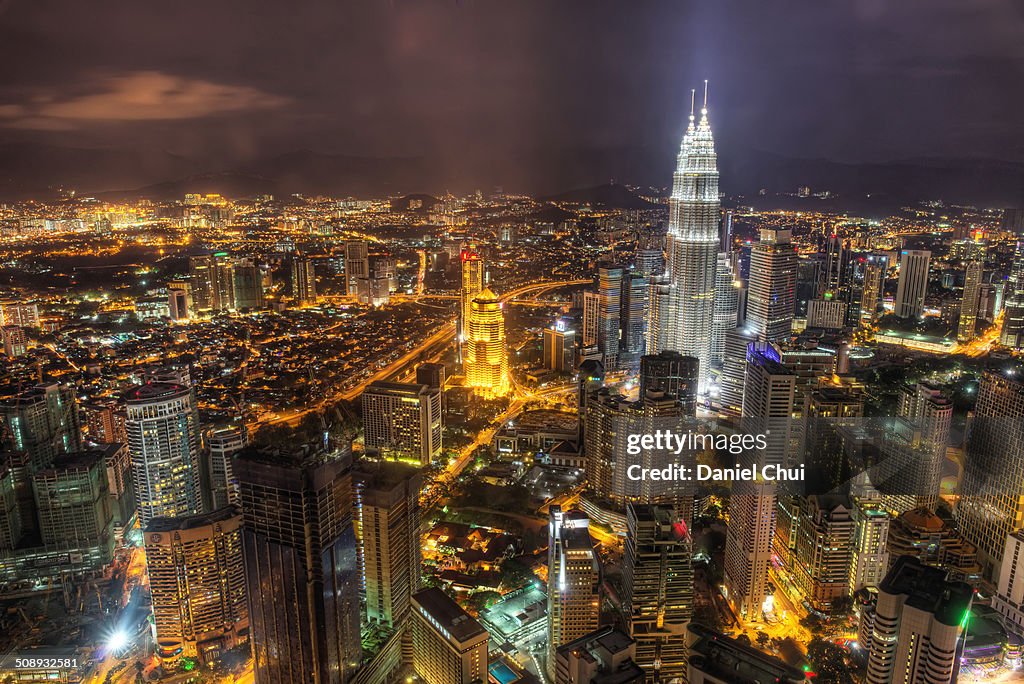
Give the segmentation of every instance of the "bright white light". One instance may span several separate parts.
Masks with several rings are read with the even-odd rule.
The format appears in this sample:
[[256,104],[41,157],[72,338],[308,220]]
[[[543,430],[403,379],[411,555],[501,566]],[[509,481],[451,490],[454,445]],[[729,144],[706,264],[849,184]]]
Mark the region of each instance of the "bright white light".
[[122,650],[128,646],[129,642],[128,634],[122,630],[118,630],[113,633],[110,636],[107,643],[108,649],[113,652],[117,652]]

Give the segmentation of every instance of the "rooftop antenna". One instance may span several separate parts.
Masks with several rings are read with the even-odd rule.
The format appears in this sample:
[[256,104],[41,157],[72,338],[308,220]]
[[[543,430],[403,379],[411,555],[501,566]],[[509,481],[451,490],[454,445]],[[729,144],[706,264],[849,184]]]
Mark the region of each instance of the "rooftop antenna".
[[695,89],[691,89],[691,110],[690,115],[691,121],[694,117],[695,105]]
[[702,113],[706,113],[707,106],[708,86],[708,81],[706,78],[704,81],[704,100]]

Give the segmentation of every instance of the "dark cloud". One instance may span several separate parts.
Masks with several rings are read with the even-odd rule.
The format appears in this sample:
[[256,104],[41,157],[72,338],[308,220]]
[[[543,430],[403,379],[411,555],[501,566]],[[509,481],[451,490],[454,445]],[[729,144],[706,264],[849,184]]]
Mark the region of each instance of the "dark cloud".
[[33,139],[62,144],[158,147],[181,154],[225,160],[301,148],[369,155],[431,155],[456,163],[463,158],[496,163],[514,151],[537,148],[619,148],[665,150],[656,163],[669,162],[685,121],[690,88],[710,78],[714,124],[725,154],[761,149],[795,156],[874,160],[916,156],[1024,156],[1018,113],[1024,108],[1024,10],[1019,0],[757,0],[645,1],[539,0],[503,1],[443,0],[340,2],[336,0],[229,0],[154,3],[129,0],[14,0],[0,7],[0,112],[0,139]]

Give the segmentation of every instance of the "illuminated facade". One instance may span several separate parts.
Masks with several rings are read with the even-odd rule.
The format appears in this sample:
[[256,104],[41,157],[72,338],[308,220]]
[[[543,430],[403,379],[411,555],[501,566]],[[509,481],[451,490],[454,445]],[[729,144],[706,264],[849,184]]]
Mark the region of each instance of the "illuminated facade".
[[433,388],[425,385],[387,382],[373,382],[363,392],[361,400],[364,431],[364,443],[368,451],[375,451],[389,458],[400,457],[413,460],[422,465],[427,465],[442,454],[442,398],[440,388]]
[[957,337],[959,342],[967,342],[974,338],[977,320],[980,289],[982,284],[983,268],[983,262],[977,261],[972,261],[967,264],[965,271],[965,279],[962,299],[961,303]]
[[901,255],[899,276],[896,296],[894,302],[894,314],[901,318],[920,318],[924,312],[924,301],[928,283],[931,252],[926,250],[902,250]]
[[144,527],[155,517],[176,517],[198,513],[201,507],[199,418],[193,389],[181,383],[148,383],[130,391],[124,397],[127,413],[126,427],[140,524]]
[[304,257],[296,257],[292,263],[292,295],[295,301],[300,306],[316,304],[317,298],[314,263],[311,259]]
[[650,335],[655,347],[648,349],[649,354],[664,350],[674,350],[700,359],[701,389],[705,386],[711,361],[717,264],[720,241],[719,231],[720,213],[717,159],[712,132],[708,121],[705,90],[705,104],[698,124],[692,112],[677,160],[672,193],[669,199],[669,223],[667,245],[668,302],[657,319],[652,318],[652,324],[660,327]]
[[504,323],[504,314],[501,303],[493,292],[487,287],[471,302],[468,324],[468,333],[465,344],[465,366],[466,382],[480,397],[491,398],[505,396],[508,391],[508,365]]
[[488,681],[488,632],[439,588],[428,588],[412,596],[413,615],[412,632],[414,671],[428,684],[472,684]]
[[552,505],[549,512],[548,611],[549,636],[547,669],[550,679],[555,679],[558,646],[571,642],[593,632],[598,627],[599,609],[598,585],[599,581],[599,568],[589,531],[589,518],[581,511],[563,511],[559,505]]
[[248,640],[249,624],[241,540],[242,516],[229,507],[213,513],[179,518],[155,518],[144,530],[146,558],[157,638],[157,654],[168,665],[183,657],[196,657],[203,663],[214,661],[224,652]]
[[469,340],[469,319],[471,314],[473,301],[483,290],[483,277],[484,263],[482,258],[475,250],[475,245],[462,251],[460,255],[461,261],[461,279],[462,277],[460,316],[460,340]]

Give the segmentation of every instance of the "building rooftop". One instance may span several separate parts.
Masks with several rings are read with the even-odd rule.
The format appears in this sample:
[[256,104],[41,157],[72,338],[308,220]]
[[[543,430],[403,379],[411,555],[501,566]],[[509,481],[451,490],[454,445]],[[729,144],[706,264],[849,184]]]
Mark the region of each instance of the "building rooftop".
[[412,596],[412,600],[429,616],[435,625],[453,639],[462,642],[466,641],[479,635],[487,633],[480,623],[469,615],[439,588],[433,587],[418,592]]
[[692,623],[688,627],[688,642],[692,642],[689,648],[690,656],[690,666],[717,678],[735,684],[766,684],[785,683],[798,684],[807,681],[804,673],[776,658],[705,627]]
[[186,530],[211,525],[228,520],[241,514],[234,507],[228,506],[212,512],[180,517],[159,517],[152,519],[146,527],[144,532],[167,532],[177,530]]
[[926,565],[913,556],[900,556],[879,586],[879,590],[889,594],[906,596],[905,604],[931,614],[941,623],[948,626],[962,624],[969,610],[973,597],[973,591],[969,585],[963,582],[948,582],[946,571]]
[[128,390],[124,395],[124,400],[129,403],[136,402],[142,403],[162,399],[168,399],[184,393],[191,391],[187,386],[175,383],[153,382],[147,382],[147,383],[135,388]]

